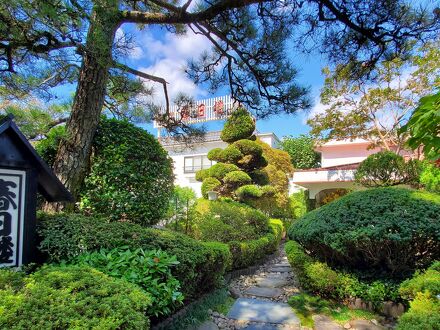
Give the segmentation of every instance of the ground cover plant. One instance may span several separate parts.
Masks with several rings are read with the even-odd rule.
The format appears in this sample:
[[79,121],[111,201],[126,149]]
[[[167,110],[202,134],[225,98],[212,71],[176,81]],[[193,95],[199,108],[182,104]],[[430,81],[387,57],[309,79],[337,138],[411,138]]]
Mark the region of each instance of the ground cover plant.
[[148,315],[157,317],[161,315],[167,315],[182,304],[184,297],[180,291],[180,283],[171,273],[172,268],[179,264],[175,256],[170,256],[166,253],[159,250],[155,250],[145,251],[141,248],[135,249],[131,249],[125,246],[110,250],[102,249],[96,252],[82,254],[73,260],[73,264],[85,264],[97,269],[110,276],[117,278],[121,278],[129,282],[136,284],[149,294],[151,299],[151,305],[147,312]]
[[96,329],[149,329],[149,319],[145,314],[151,305],[151,296],[135,285],[120,279],[113,278],[97,270],[87,266],[71,265],[73,266],[45,266],[30,275],[26,276],[22,273],[4,269],[0,270],[0,329],[77,329],[81,328]]
[[179,280],[183,294],[188,299],[192,299],[214,288],[222,282],[225,270],[231,266],[231,255],[228,247],[220,243],[211,242],[206,243],[195,240],[185,235],[167,230],[162,230],[146,228],[136,224],[125,222],[110,222],[103,218],[91,217],[75,214],[62,214],[50,215],[40,214],[39,219],[39,226],[38,230],[41,242],[39,248],[47,257],[50,262],[72,261],[82,253],[98,251],[102,249],[112,249],[127,246],[133,249],[141,248],[145,251],[159,249],[171,256],[175,255],[179,264],[171,270],[174,277]]
[[428,267],[440,253],[440,223],[439,219],[440,209],[440,196],[431,193],[400,188],[377,188],[364,191],[354,192],[320,208],[310,212],[290,227],[289,232],[289,237],[298,242],[305,248],[312,257],[336,267],[348,269],[352,272],[357,272],[367,278],[376,279],[380,278],[401,279],[410,276],[416,269]]

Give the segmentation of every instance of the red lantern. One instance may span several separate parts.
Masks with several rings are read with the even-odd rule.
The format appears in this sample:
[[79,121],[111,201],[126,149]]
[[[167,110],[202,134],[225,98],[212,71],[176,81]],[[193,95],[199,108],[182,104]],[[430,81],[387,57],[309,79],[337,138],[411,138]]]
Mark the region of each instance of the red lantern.
[[205,117],[205,106],[204,104],[200,104],[198,107],[198,116],[201,117]]

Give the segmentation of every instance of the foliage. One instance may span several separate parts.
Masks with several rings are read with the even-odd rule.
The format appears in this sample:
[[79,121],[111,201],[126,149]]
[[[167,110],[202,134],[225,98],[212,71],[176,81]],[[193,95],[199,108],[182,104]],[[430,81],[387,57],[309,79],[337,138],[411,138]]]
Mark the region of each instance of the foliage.
[[332,265],[342,267],[361,272],[366,276],[397,278],[408,276],[417,269],[429,266],[439,253],[440,246],[438,213],[440,215],[440,196],[430,193],[399,188],[378,188],[354,192],[320,208],[310,212],[290,227],[289,232],[289,237],[297,241],[315,257]]
[[263,235],[268,231],[268,218],[261,212],[245,205],[230,201],[213,201],[199,200],[196,206],[196,213],[191,230],[191,234],[194,238],[206,241],[212,241],[227,242],[235,240],[240,241],[254,239]]
[[[254,176],[252,174],[261,170],[268,165],[267,161],[263,154],[263,148],[260,143],[254,141],[256,137],[252,135],[255,128],[254,120],[246,110],[242,108],[237,108],[227,120],[222,131],[222,138],[230,144],[224,149],[216,148],[211,151],[208,156],[209,159],[218,162],[210,168],[196,172],[196,180],[203,181],[202,188],[202,194],[206,199],[208,189],[217,191],[220,196],[243,200],[243,195],[237,197],[241,187],[251,185]],[[260,186],[255,186],[254,190],[260,191]],[[219,181],[211,179],[214,178]]]
[[[439,84],[440,66],[440,53],[439,49],[440,39],[436,38],[419,48],[415,46],[412,56],[395,58],[391,57],[376,64],[374,83],[360,79],[353,75],[351,66],[338,65],[332,70],[327,68],[322,71],[326,75],[324,87],[321,92],[321,102],[325,107],[324,111],[316,114],[308,120],[313,136],[326,141],[332,139],[338,140],[356,137],[367,139],[375,146],[379,146],[389,151],[396,147],[398,152],[403,148],[408,137],[406,133],[399,131],[408,119],[408,114],[416,105],[420,98],[433,92],[435,86]],[[437,131],[434,123],[429,123],[429,131],[421,134],[435,140],[439,128],[437,120]],[[435,113],[423,113],[422,120],[435,119]],[[417,114],[412,122],[418,122]],[[430,139],[425,141],[430,143]]]
[[138,223],[144,225],[156,224],[164,215],[168,208],[173,186],[173,175],[171,161],[166,152],[155,138],[144,130],[126,122],[103,118],[94,139],[94,153],[90,173],[87,177],[82,192],[81,207],[89,212],[102,214],[113,220],[123,220]]
[[299,219],[312,209],[312,206],[309,198],[309,194],[307,190],[304,190],[294,193],[289,196],[289,207],[292,219]]
[[424,292],[428,291],[432,296],[436,296],[440,294],[440,262],[438,261],[433,263],[426,271],[422,272],[416,272],[412,278],[405,281],[401,283],[399,290],[400,295],[405,299],[409,300],[413,300],[419,292]]
[[188,207],[190,208],[196,201],[196,194],[193,189],[188,187],[174,186],[173,194],[171,198],[170,198],[167,215],[167,218],[171,218],[174,215],[178,217],[178,218],[182,218]]
[[171,255],[175,255],[180,263],[170,271],[178,279],[181,285],[182,291],[187,298],[193,298],[204,293],[220,283],[230,259],[229,252],[220,247],[199,242],[185,235],[170,231],[145,228],[135,224],[124,222],[107,222],[104,218],[88,217],[75,214],[65,214],[49,215],[41,214],[39,218],[39,226],[38,231],[41,238],[39,249],[48,255],[50,261],[72,260],[82,253],[98,251],[102,249],[110,249],[127,246],[133,249],[141,248],[146,251],[159,249]]
[[217,190],[221,185],[221,182],[217,179],[214,177],[208,177],[204,179],[201,188],[202,195],[206,200],[208,197],[208,192]]
[[407,164],[403,158],[403,157],[391,151],[380,151],[382,152],[374,153],[361,162],[356,172],[355,177],[355,181],[366,187],[381,187],[392,186],[410,182],[416,179],[411,175],[410,166],[413,163]]
[[423,185],[426,190],[435,193],[440,193],[440,168],[433,164],[431,164],[426,162],[422,165],[422,169],[420,175],[419,181],[421,185]]
[[261,197],[262,197],[263,193],[260,187],[256,185],[250,184],[239,187],[235,192],[237,197],[239,201],[245,201],[249,202],[249,200],[253,199],[257,199]]
[[363,301],[372,303],[376,307],[386,300],[395,300],[398,298],[397,285],[393,282],[377,280],[373,281],[365,281],[358,278],[355,274],[344,272],[331,268],[325,263],[315,260],[309,255],[304,250],[296,241],[290,241],[286,243],[285,248],[288,259],[297,276],[301,286],[305,289],[320,295],[322,297],[343,301],[354,298],[361,298]]
[[167,253],[157,250],[144,251],[142,248],[131,250],[127,247],[121,247],[110,250],[102,249],[98,252],[86,253],[79,256],[74,260],[74,264],[85,264],[99,270],[112,277],[123,279],[139,286],[150,295],[151,305],[147,312],[148,315],[153,316],[166,315],[171,313],[173,309],[181,304],[184,298],[181,292],[179,292],[180,284],[171,273],[171,268],[179,264],[175,256],[170,257]]
[[295,311],[301,321],[301,325],[313,328],[314,326],[313,315],[319,314],[328,316],[339,324],[344,324],[354,319],[365,319],[370,320],[378,317],[374,314],[365,310],[357,309],[351,309],[345,306],[337,304],[331,301],[325,300],[317,296],[313,296],[306,293],[300,293],[289,298],[288,303]]
[[321,199],[319,205],[317,202],[317,206],[320,206],[325,205],[349,193],[350,192],[349,190],[344,188],[339,188],[341,189],[333,189],[330,191]]
[[33,274],[23,278],[20,287],[10,288],[1,283],[0,296],[0,328],[11,329],[76,329],[80,328],[97,329],[149,329],[149,321],[145,314],[151,304],[151,297],[135,285],[119,279],[112,278],[95,269],[85,266],[45,266]]
[[207,294],[195,302],[189,305],[184,309],[183,313],[174,314],[172,323],[157,329],[162,330],[169,330],[193,328],[201,324],[210,318],[210,311],[214,311],[225,314],[224,308],[230,305],[233,300],[229,295],[229,291],[225,288],[221,288]]
[[287,152],[290,156],[292,164],[295,169],[303,169],[316,168],[320,166],[320,154],[314,150],[314,140],[310,136],[304,135],[300,135],[299,137],[287,136],[283,137],[280,145],[283,150]]
[[67,134],[64,126],[58,126],[53,128],[47,133],[45,138],[35,143],[35,148],[38,153],[46,162],[49,166],[53,166],[55,159],[58,147],[62,139],[67,139]]
[[232,256],[232,267],[235,269],[245,268],[255,264],[259,260],[263,258],[268,254],[275,252],[281,240],[284,229],[282,221],[275,219],[270,219],[269,226],[269,233],[257,239],[246,241],[231,241],[227,243],[229,246]]
[[422,146],[426,158],[434,161],[440,159],[440,137],[437,135],[440,130],[440,91],[435,94],[427,96],[420,99],[418,107],[415,109],[407,123],[401,130],[401,134],[409,134],[409,138],[407,142],[408,146],[413,149],[416,149]]
[[255,130],[256,126],[254,121],[245,108],[240,107],[234,111],[230,117],[226,122],[224,128],[221,133],[221,140],[227,143],[232,143],[239,140],[245,139],[249,139],[253,134]]
[[438,330],[440,322],[440,302],[438,298],[431,295],[429,292],[423,293],[418,292],[414,300],[410,302],[410,307],[408,311],[400,317],[398,325],[396,329],[401,330]]

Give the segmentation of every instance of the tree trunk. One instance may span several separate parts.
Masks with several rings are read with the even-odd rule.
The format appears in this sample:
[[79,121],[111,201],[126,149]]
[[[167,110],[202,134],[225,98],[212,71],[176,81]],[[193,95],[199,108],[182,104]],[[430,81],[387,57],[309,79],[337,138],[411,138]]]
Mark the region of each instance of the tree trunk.
[[[66,125],[68,138],[60,144],[54,164],[54,171],[63,184],[68,188],[76,200],[78,199],[79,191],[85,177],[88,173],[94,135],[98,126],[103,105],[110,66],[112,62],[112,47],[116,31],[118,27],[118,9],[116,0],[96,0],[94,10],[89,29],[77,86],[70,117]],[[50,212],[62,210],[66,204],[58,203],[46,204],[43,209]]]

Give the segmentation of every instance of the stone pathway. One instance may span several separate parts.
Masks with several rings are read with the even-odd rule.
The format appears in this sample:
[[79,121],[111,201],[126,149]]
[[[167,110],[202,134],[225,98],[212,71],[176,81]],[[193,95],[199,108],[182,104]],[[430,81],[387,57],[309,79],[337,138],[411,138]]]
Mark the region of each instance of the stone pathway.
[[[215,312],[211,312],[211,319],[200,326],[198,330],[238,329],[257,330],[309,330],[309,328],[301,327],[299,319],[287,302],[292,295],[300,293],[295,278],[284,251],[284,246],[281,244],[279,256],[273,260],[261,266],[255,275],[241,276],[230,283],[230,293],[237,299],[226,316]],[[314,315],[315,330],[343,330],[347,329],[378,330],[383,329],[367,321],[360,320],[357,326],[346,325],[343,327],[324,315]]]

